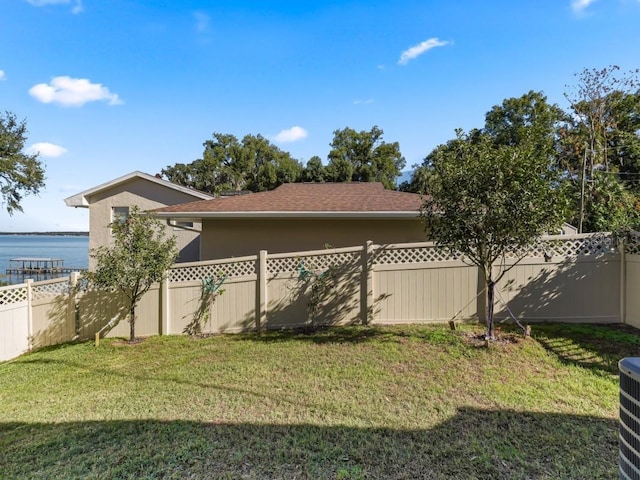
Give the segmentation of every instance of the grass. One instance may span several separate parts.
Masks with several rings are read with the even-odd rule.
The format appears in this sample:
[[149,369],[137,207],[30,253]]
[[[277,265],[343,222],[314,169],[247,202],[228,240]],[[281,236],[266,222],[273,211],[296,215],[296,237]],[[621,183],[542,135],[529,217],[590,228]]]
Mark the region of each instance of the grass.
[[638,355],[640,338],[635,331],[619,327],[572,325],[534,325],[532,338],[524,340],[504,327],[502,341],[485,350],[474,343],[475,326],[465,326],[453,333],[442,326],[350,327],[310,332],[278,332],[193,339],[176,336],[150,338],[134,346],[117,340],[103,341],[98,349],[89,343],[63,345],[29,354],[0,366],[0,478],[188,479],[203,478],[238,479],[606,479],[617,478],[618,359]]

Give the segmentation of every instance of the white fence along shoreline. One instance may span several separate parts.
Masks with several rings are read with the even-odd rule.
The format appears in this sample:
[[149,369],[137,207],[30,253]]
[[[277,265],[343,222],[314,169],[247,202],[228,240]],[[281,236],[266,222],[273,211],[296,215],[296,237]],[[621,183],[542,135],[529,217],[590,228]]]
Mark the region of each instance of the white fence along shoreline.
[[[445,322],[457,314],[459,319],[482,319],[484,310],[484,295],[479,295],[484,287],[477,268],[430,242],[409,244],[373,245],[272,255],[265,251],[245,257],[173,265],[163,283],[154,285],[137,307],[136,335],[182,334],[200,305],[203,279],[225,276],[223,295],[218,296],[203,327],[204,333],[224,333],[321,325],[422,323]],[[616,247],[611,236],[606,234],[546,236],[526,252],[526,257],[508,272],[498,285],[496,319],[507,319],[510,314],[505,305],[523,322],[550,321],[606,323],[625,323],[640,328],[640,296],[635,293],[640,284],[640,235],[632,234],[622,247]],[[29,350],[75,340],[91,339],[112,319],[122,319],[107,336],[128,336],[127,312],[119,295],[85,288],[79,273],[65,278],[0,287],[0,361],[11,359]],[[314,319],[309,319],[308,304],[314,283],[325,272],[332,273],[331,288],[323,290]],[[507,264],[515,261],[515,254],[506,259]]]

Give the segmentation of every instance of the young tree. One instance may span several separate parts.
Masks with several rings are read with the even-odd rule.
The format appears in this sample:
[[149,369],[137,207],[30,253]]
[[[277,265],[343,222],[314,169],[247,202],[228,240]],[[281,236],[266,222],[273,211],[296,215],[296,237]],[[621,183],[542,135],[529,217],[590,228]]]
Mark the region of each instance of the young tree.
[[165,238],[164,227],[160,221],[151,216],[140,212],[135,206],[126,219],[111,224],[115,243],[111,246],[101,246],[91,252],[96,261],[96,269],[87,273],[89,280],[97,287],[117,290],[123,294],[127,302],[130,326],[130,342],[135,340],[136,305],[153,283],[161,281],[169,267],[175,262],[178,253],[175,237]]
[[7,212],[11,215],[16,211],[23,211],[20,202],[25,194],[37,194],[44,185],[44,169],[38,158],[37,154],[29,155],[22,152],[26,139],[27,130],[25,121],[18,121],[15,115],[6,111],[3,116],[0,112],[0,195]]
[[398,142],[387,143],[382,140],[383,130],[376,126],[369,131],[362,131],[358,132],[348,127],[342,130],[336,130],[331,145],[332,149],[329,154],[329,163],[326,170],[327,175],[331,181],[342,182],[346,181],[369,182],[382,182],[387,189],[396,189],[396,179],[401,175],[401,171],[405,164],[405,160],[401,153]]
[[476,130],[466,134],[457,129],[457,138],[436,148],[427,158],[426,164],[431,171],[425,177],[427,194],[422,209],[428,236],[436,240],[438,245],[459,253],[479,267],[485,281],[486,291],[486,313],[487,339],[494,338],[493,317],[495,286],[512,266],[506,265],[507,254],[515,254],[515,264],[525,256],[524,250],[540,236],[552,230],[561,223],[563,214],[561,195],[557,187],[557,175],[552,159],[536,150],[536,143],[525,137],[516,145],[498,145],[489,134]]

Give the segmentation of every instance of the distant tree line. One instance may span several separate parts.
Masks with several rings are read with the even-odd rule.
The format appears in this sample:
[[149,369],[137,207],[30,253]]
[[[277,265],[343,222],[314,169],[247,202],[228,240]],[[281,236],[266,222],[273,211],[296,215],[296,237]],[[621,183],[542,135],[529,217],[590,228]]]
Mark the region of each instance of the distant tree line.
[[[514,147],[526,144],[538,155],[547,159],[557,175],[556,190],[563,192],[563,218],[581,231],[623,231],[640,228],[640,86],[638,71],[622,72],[616,65],[601,69],[586,69],[576,75],[577,82],[564,93],[570,107],[566,112],[556,104],[549,103],[543,92],[531,91],[519,97],[506,99],[486,112],[484,125],[463,135],[465,142],[476,143],[489,140],[496,146]],[[179,163],[161,170],[164,177],[173,182],[214,194],[229,190],[265,191],[287,182],[311,182],[380,181],[389,189],[428,194],[429,177],[434,171],[433,159],[452,146],[450,142],[436,147],[419,165],[415,165],[410,180],[396,185],[405,163],[398,142],[384,142],[382,128],[374,126],[369,130],[357,131],[348,127],[335,131],[326,160],[314,155],[304,165],[260,135],[246,135],[241,141],[229,134],[213,133],[213,139],[205,141],[203,157],[188,164]],[[531,178],[542,173],[530,171]],[[462,141],[458,134],[455,142]]]
[[246,135],[240,140],[231,134],[213,133],[213,139],[205,141],[202,158],[187,164],[180,163],[164,168],[161,173],[169,181],[212,194],[218,194],[222,192],[247,190],[255,192],[271,190],[284,183],[303,182],[344,182],[348,181],[363,182],[375,181],[382,182],[388,190],[396,188],[396,181],[405,165],[405,159],[401,154],[398,142],[388,143],[383,140],[383,130],[375,126],[368,131],[357,131],[350,128],[335,131],[326,167],[319,156],[311,157],[305,166],[261,135]]

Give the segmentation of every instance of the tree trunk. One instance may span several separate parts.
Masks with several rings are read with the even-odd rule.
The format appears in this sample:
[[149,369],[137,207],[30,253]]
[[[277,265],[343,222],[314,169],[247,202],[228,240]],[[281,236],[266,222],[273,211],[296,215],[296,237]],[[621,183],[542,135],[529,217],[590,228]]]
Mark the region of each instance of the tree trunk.
[[134,342],[135,338],[135,305],[130,308],[130,342]]
[[494,340],[494,322],[493,324],[494,309],[495,283],[490,277],[487,281],[487,294],[486,317],[486,323],[487,329],[486,338],[490,340]]

